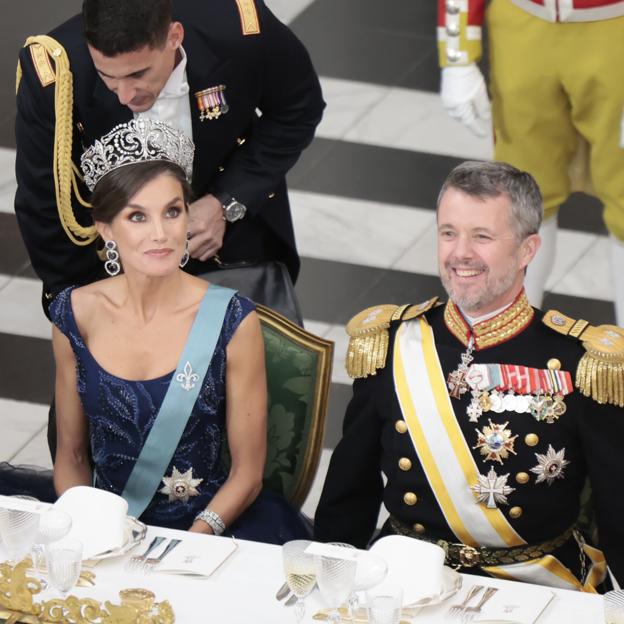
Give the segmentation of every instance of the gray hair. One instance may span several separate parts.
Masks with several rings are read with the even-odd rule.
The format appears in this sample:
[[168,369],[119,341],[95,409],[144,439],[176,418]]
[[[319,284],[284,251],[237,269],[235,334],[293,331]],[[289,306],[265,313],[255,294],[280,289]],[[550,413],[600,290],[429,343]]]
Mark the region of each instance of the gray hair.
[[511,202],[511,226],[516,236],[520,241],[532,234],[537,233],[541,224],[544,210],[541,192],[535,180],[529,173],[521,171],[509,164],[500,162],[466,161],[455,167],[448,175],[438,195],[436,207],[436,212],[444,194],[450,187],[456,189],[466,194],[483,200],[498,197],[502,194],[506,194]]

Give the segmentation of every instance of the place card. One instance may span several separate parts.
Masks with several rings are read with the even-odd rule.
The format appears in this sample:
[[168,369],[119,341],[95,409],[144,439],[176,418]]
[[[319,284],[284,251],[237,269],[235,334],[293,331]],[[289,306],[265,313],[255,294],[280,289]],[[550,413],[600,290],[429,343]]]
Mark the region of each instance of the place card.
[[153,573],[159,573],[190,577],[200,579],[207,579],[237,550],[238,545],[234,538],[227,537],[209,536],[207,540],[203,542],[201,548],[194,540],[184,541],[180,544],[167,555],[161,564],[154,568]]
[[311,555],[331,557],[332,558],[353,561],[357,559],[361,551],[354,548],[349,548],[317,542],[313,542],[306,548],[305,553]]
[[[483,607],[481,611],[472,621],[481,624],[534,624],[555,596],[554,592],[548,588],[530,584],[516,584],[511,588],[500,588]],[[471,602],[478,603],[479,596]]]

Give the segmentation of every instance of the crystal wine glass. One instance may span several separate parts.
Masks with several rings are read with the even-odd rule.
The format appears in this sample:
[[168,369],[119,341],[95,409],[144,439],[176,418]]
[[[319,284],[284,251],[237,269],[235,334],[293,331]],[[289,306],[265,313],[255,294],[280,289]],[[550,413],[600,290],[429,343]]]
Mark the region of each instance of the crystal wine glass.
[[[321,594],[331,610],[327,620],[333,624],[339,624],[341,619],[338,607],[349,598],[354,584],[357,566],[356,559],[347,557],[343,558],[325,554],[315,556],[316,578]],[[348,544],[334,543],[329,545],[338,548],[354,548]]]
[[39,527],[33,548],[33,564],[35,572],[44,588],[48,584],[42,577],[39,564],[43,555],[45,547],[65,537],[70,532],[72,524],[72,519],[69,514],[59,509],[52,507],[41,514],[39,521]]
[[45,549],[48,577],[50,584],[61,593],[62,597],[65,598],[70,589],[75,585],[79,578],[81,570],[83,545],[81,541],[67,537],[49,544]]
[[352,591],[349,601],[350,616],[354,618],[359,607],[360,601],[357,592],[362,592],[368,590],[382,582],[385,578],[387,574],[388,568],[386,561],[382,558],[368,551],[363,551],[358,555],[356,575]]
[[[0,511],[0,535],[10,562],[15,564],[19,562],[27,556],[31,550],[35,540],[38,528],[39,518],[39,513],[35,512],[2,508]],[[11,498],[33,501],[37,501],[37,499],[29,496],[18,495]]]
[[311,542],[307,540],[295,540],[287,542],[283,545],[282,550],[283,566],[287,584],[289,588],[298,599],[294,607],[295,618],[297,623],[301,622],[305,613],[305,604],[303,599],[308,595],[315,585],[316,579],[314,556],[305,552]]

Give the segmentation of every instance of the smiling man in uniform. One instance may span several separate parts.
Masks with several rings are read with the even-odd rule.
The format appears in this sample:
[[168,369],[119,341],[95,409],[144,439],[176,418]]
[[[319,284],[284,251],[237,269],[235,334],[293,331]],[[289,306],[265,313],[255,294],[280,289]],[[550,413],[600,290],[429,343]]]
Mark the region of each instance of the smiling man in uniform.
[[[471,572],[585,591],[603,589],[608,565],[620,583],[624,580],[624,500],[617,494],[624,486],[624,330],[613,326],[595,327],[552,310],[544,313],[530,306],[523,287],[525,269],[537,253],[543,206],[538,186],[530,175],[500,162],[466,162],[452,170],[437,199],[438,271],[450,299],[444,304],[435,298],[417,305],[381,305],[363,311],[349,322],[348,372],[354,377],[353,396],[346,413],[342,437],[333,454],[315,520],[315,537],[322,541],[342,541],[364,548],[373,537],[382,500],[390,515],[380,535],[399,534],[439,544],[447,552],[447,564]],[[578,526],[581,493],[588,478],[592,484],[599,549]]]

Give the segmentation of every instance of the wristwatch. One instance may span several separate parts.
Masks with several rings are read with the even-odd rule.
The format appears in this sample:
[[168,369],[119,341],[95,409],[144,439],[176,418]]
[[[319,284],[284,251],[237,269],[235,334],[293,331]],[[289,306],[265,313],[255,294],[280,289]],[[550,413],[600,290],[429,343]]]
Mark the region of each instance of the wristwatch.
[[224,213],[223,214],[224,218],[227,222],[232,223],[241,220],[245,215],[247,210],[246,206],[231,196],[222,194],[223,195],[215,195],[222,203]]

